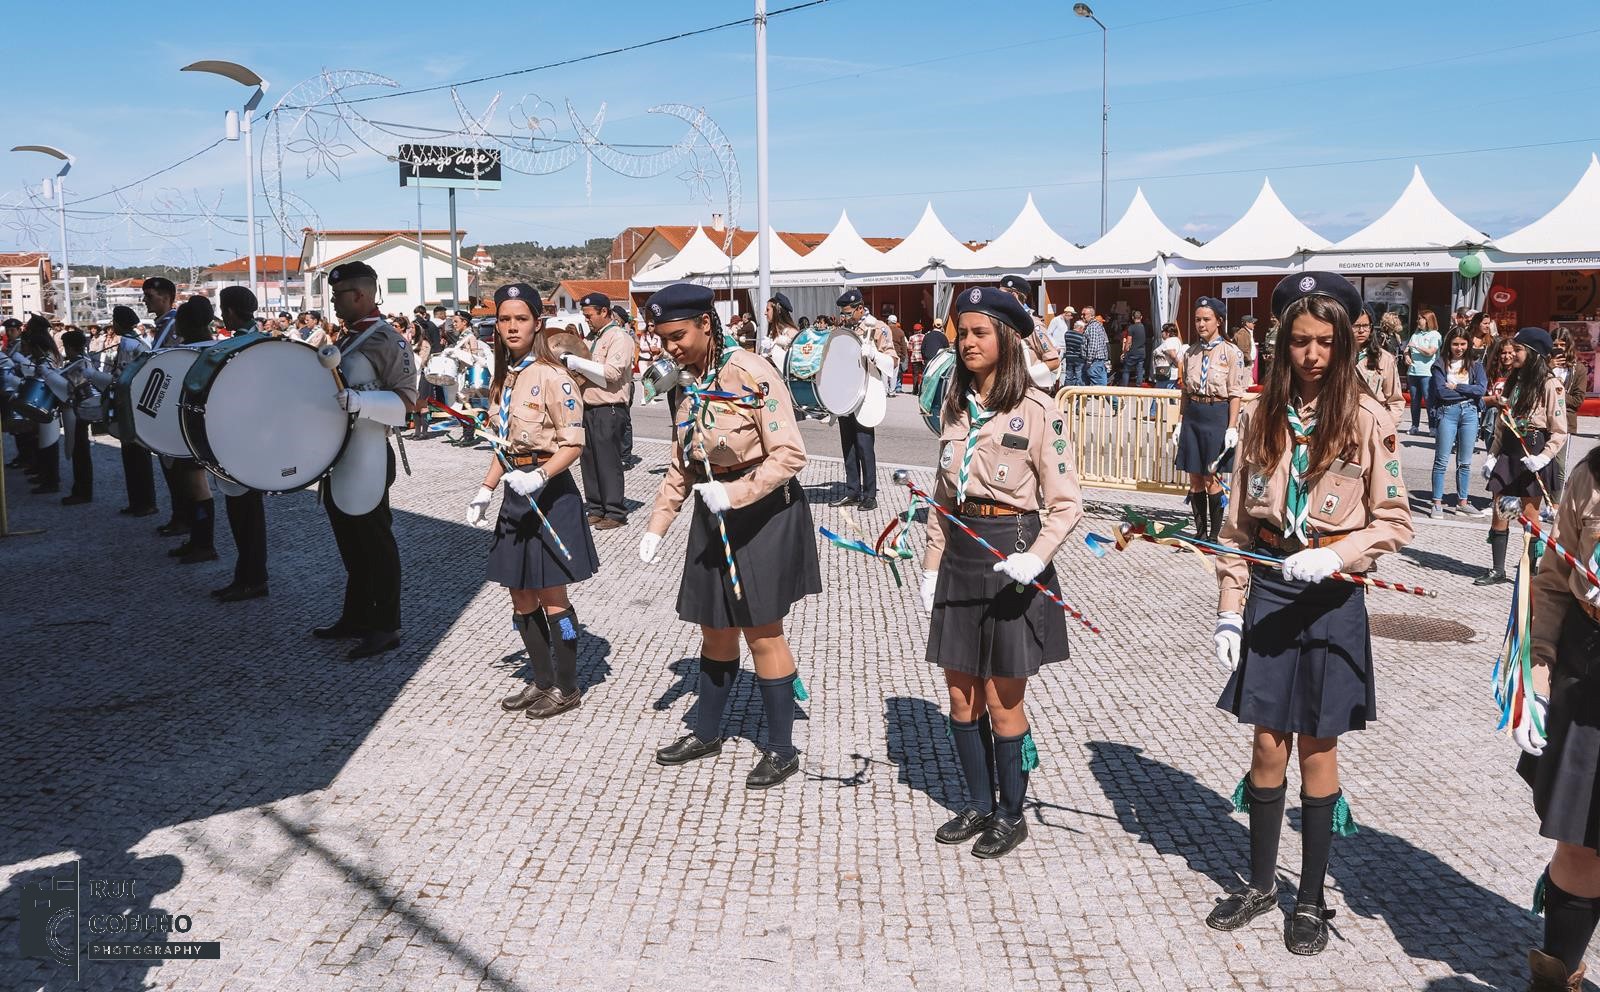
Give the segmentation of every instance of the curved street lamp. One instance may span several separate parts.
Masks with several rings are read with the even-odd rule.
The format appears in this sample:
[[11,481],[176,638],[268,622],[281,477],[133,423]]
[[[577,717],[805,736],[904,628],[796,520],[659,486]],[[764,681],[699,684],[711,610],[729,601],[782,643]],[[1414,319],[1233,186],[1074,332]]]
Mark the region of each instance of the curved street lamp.
[[1106,233],[1108,221],[1107,137],[1109,110],[1107,90],[1107,68],[1108,32],[1105,25],[1095,15],[1091,7],[1087,3],[1079,2],[1074,4],[1073,11],[1075,15],[1093,20],[1102,30],[1102,129],[1101,154],[1101,236]]
[[261,303],[257,275],[257,250],[254,208],[254,173],[250,115],[260,103],[269,84],[253,71],[237,63],[218,60],[201,60],[181,68],[185,72],[202,72],[220,76],[254,89],[241,112],[229,111],[225,135],[228,141],[242,138],[245,150],[247,209],[248,253],[248,268],[251,291]]
[[[32,152],[44,154],[60,160],[63,164],[53,181],[53,194],[58,206],[58,223],[60,232],[62,256],[61,263],[65,305],[65,323],[71,325],[74,321],[71,292],[71,279],[64,214],[64,197],[63,178],[70,170],[75,161],[73,156],[55,147],[46,145],[19,145],[12,148],[12,152]],[[47,196],[52,192],[52,181],[47,179],[42,187]]]

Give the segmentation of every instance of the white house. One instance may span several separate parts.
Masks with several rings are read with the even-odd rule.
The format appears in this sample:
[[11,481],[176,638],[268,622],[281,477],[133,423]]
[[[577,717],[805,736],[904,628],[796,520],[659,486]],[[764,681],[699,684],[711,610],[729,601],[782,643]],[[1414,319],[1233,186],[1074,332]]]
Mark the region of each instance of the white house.
[[36,252],[0,253],[0,317],[24,320],[32,313],[46,313],[53,311],[53,298],[46,296],[53,273],[48,254]]
[[[327,283],[327,272],[342,262],[363,261],[378,273],[379,307],[386,313],[410,312],[415,306],[449,302],[453,296],[449,232],[445,230],[424,230],[421,243],[423,287],[418,287],[418,243],[416,230],[321,230],[305,229],[300,263],[306,306],[331,313],[331,296]],[[459,298],[462,302],[475,293],[479,267],[469,258],[458,258]],[[458,247],[466,232],[457,232]]]
[[[301,256],[257,255],[257,301],[262,314],[274,313],[284,310],[296,313],[303,309],[303,284],[300,277]],[[199,290],[215,301],[221,289],[235,285],[249,288],[249,259],[247,255],[201,270],[199,277]]]

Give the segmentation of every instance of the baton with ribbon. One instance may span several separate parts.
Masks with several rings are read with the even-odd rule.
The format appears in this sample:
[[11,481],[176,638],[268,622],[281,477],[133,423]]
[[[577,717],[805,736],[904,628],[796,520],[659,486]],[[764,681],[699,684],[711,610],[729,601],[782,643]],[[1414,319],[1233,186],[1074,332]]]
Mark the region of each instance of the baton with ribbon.
[[[538,505],[537,500],[538,492],[528,497],[530,506],[539,519],[541,526],[550,536],[568,563],[572,561],[572,555],[556,530]],[[494,453],[506,472],[516,471],[503,451],[498,449]]]

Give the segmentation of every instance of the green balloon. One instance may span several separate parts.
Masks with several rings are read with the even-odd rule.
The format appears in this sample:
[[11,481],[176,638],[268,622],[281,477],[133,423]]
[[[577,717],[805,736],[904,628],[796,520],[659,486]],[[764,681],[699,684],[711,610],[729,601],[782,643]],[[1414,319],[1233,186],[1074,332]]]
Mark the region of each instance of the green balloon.
[[1480,253],[1475,253],[1461,258],[1458,267],[1458,272],[1463,278],[1474,279],[1483,272],[1483,262]]

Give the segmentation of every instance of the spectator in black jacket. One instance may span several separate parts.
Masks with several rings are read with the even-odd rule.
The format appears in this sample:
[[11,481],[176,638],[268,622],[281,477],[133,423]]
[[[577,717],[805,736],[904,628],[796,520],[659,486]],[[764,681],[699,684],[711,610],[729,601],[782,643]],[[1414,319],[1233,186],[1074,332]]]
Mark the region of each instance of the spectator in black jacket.
[[943,330],[943,321],[936,319],[933,323],[933,328],[924,336],[921,353],[925,363],[930,361],[940,352],[950,347],[950,343]]

